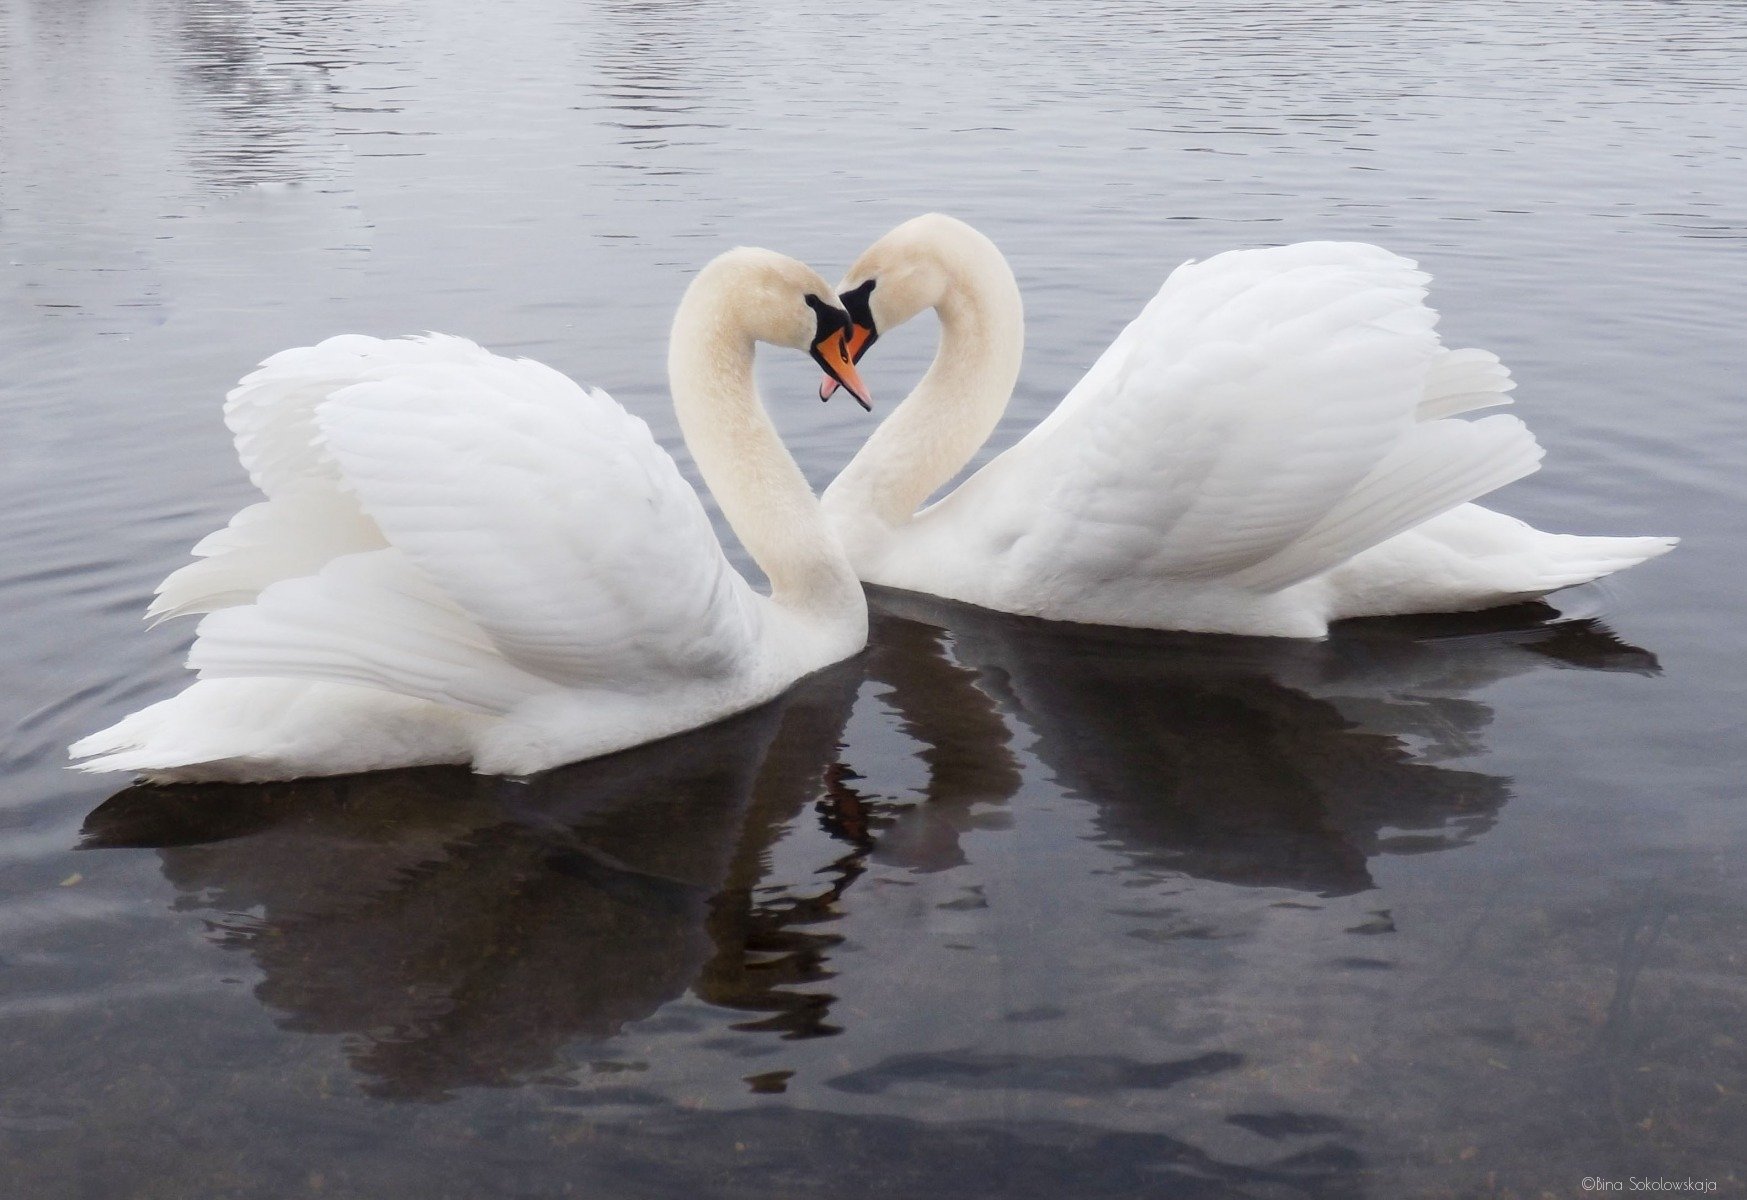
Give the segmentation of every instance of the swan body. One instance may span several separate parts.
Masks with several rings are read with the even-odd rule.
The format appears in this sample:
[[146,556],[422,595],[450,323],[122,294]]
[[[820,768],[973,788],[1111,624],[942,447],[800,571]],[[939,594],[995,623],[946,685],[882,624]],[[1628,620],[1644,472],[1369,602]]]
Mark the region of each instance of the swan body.
[[941,350],[924,378],[824,493],[823,504],[863,581],[1041,618],[1119,626],[1297,637],[1321,637],[1332,619],[1475,609],[1523,600],[1596,578],[1667,551],[1675,538],[1558,536],[1470,502],[1537,469],[1542,451],[1522,421],[1502,413],[1467,420],[1468,412],[1509,403],[1510,374],[1489,351],[1444,349],[1424,297],[1428,278],[1410,261],[1368,244],[1321,242],[1230,252],[1179,268],[1062,402],[1024,438],[934,504],[923,505],[966,464],[993,430],[1009,399],[1023,348],[1023,311],[1015,279],[994,243],[962,222],[934,214],[903,224],[869,248],[846,276],[840,293],[857,324],[850,341],[858,358],[873,338],[930,307],[940,315]]
[[464,339],[343,336],[271,357],[227,397],[226,414],[242,463],[265,496],[195,548],[196,561],[163,581],[150,616],[205,612],[188,663],[201,677],[178,694],[72,746],[84,770],[129,770],[160,779],[262,780],[436,763],[470,763],[481,772],[520,775],[665,737],[765,703],[803,676],[860,651],[867,619],[860,587],[806,482],[765,414],[752,378],[756,341],[815,350],[847,323],[824,281],[802,264],[762,250],[734,250],[713,261],[692,282],[675,318],[668,365],[675,405],[688,446],[732,526],[773,583],[770,596],[758,594],[728,562],[698,496],[643,423],[610,398],[533,361],[503,359]]

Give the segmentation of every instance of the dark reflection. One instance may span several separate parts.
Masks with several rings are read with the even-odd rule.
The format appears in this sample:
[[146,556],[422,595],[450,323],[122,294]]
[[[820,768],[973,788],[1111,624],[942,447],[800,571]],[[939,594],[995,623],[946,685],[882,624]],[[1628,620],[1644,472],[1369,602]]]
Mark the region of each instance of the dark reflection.
[[1511,793],[1508,778],[1437,764],[1440,759],[1476,753],[1492,711],[1466,693],[1519,673],[1549,666],[1655,673],[1655,657],[1621,642],[1597,620],[1561,621],[1549,606],[1533,605],[1462,616],[1350,623],[1320,642],[1177,635],[1059,625],[970,609],[918,596],[881,591],[878,633],[870,668],[911,733],[926,743],[933,772],[930,803],[907,810],[882,839],[880,856],[925,870],[959,863],[958,835],[1006,816],[988,803],[1013,794],[1019,779],[1002,711],[1036,736],[1030,747],[1069,792],[1092,803],[1101,836],[1138,866],[1234,884],[1289,887],[1333,897],[1370,888],[1369,858],[1381,853],[1415,853],[1460,846],[1490,827]]
[[856,801],[835,758],[860,674],[854,663],[807,681],[782,701],[699,733],[515,783],[442,768],[275,785],[134,787],[115,795],[86,818],[87,846],[160,846],[164,874],[179,890],[178,907],[226,913],[213,928],[221,944],[250,952],[264,976],[256,994],[293,1030],[350,1036],[349,1058],[378,1094],[437,1099],[458,1086],[514,1084],[538,1075],[570,1039],[605,1038],[691,988],[716,1004],[760,1014],[747,1027],[804,1036],[827,1031],[828,993],[792,990],[827,978],[822,959],[836,937],[813,928],[858,872],[856,848],[828,871],[822,895],[763,894],[756,888],[770,843],[810,801],[825,814]]
[[[711,901],[709,928],[716,950],[694,985],[700,997],[723,1006],[769,1014],[734,1026],[741,1031],[774,1031],[793,1038],[825,1036],[842,1031],[828,1020],[833,994],[808,988],[831,977],[826,961],[830,950],[843,939],[822,926],[834,919],[845,892],[865,872],[867,854],[873,845],[864,826],[864,800],[850,784],[855,772],[834,762],[824,771],[824,793],[816,804],[823,827],[852,849],[817,872],[828,881],[822,891],[798,893],[779,886],[763,888],[752,871],[733,877]],[[781,1079],[756,1079],[753,1091],[782,1091]],[[765,831],[765,846],[781,833],[780,822]]]
[[[1655,672],[1656,662],[1591,621],[1558,621],[1546,607],[1426,621],[1356,624],[1319,643],[1148,634],[1059,626],[887,593],[878,596],[869,655],[804,683],[779,703],[694,734],[516,784],[441,768],[268,786],[131,787],[87,817],[87,846],[157,846],[181,909],[211,913],[219,944],[249,952],[264,977],[256,992],[290,1030],[347,1036],[351,1061],[377,1095],[436,1099],[467,1085],[514,1085],[543,1077],[570,1042],[605,1039],[686,993],[747,1016],[732,1028],[806,1039],[840,1031],[832,989],[843,900],[874,861],[925,872],[966,864],[962,835],[1008,823],[1023,780],[1016,740],[1048,767],[1065,790],[1089,803],[1097,835],[1138,870],[1339,896],[1371,887],[1370,857],[1456,847],[1488,828],[1509,796],[1509,780],[1435,761],[1477,751],[1491,711],[1464,693],[1538,666]],[[956,1086],[1025,1086],[1034,1075],[1078,1093],[1147,1086],[1229,1069],[1239,1060],[1225,1051],[1176,1062],[923,1055],[897,1058],[841,1076],[831,1086],[861,1093],[935,1076]],[[921,796],[876,795],[841,758],[841,740],[865,669],[928,768]],[[801,885],[771,883],[768,851],[800,819],[816,819],[841,850]],[[786,1070],[745,1077],[754,1092],[784,1091]],[[986,905],[974,886],[959,905]]]

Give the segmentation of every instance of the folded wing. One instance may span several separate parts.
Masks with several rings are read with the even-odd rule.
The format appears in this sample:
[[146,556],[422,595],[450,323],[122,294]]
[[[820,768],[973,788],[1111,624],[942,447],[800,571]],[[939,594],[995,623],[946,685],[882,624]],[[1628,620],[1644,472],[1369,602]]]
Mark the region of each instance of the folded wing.
[[1444,350],[1434,331],[1436,316],[1424,303],[1426,278],[1412,262],[1375,247],[1348,243],[1305,243],[1274,249],[1231,252],[1179,269],[1051,416],[1013,450],[1014,509],[1025,514],[1019,546],[1040,573],[1058,572],[1083,580],[1134,577],[1216,580],[1269,591],[1306,578],[1389,536],[1533,470],[1540,455],[1532,437],[1516,419],[1497,415],[1472,424],[1446,415],[1505,401],[1509,374],[1484,352]]
[[338,389],[414,366],[470,362],[488,353],[465,339],[434,335],[420,338],[382,339],[360,335],[339,335],[315,345],[284,350],[267,359],[227,394],[224,413],[241,464],[265,499],[241,510],[228,524],[193,547],[194,562],[174,572],[161,583],[147,616],[162,619],[249,603],[271,583],[315,572],[338,556],[382,548],[386,543],[373,521],[365,515],[318,436],[314,410]]
[[385,549],[339,557],[318,571],[273,583],[252,603],[205,619],[190,663],[207,675],[288,676],[358,683],[486,712],[502,712],[547,688],[655,689],[674,677],[693,681],[727,675],[743,665],[756,640],[757,598],[727,561],[696,493],[642,423],[600,390],[588,391],[548,368],[442,339],[432,357],[397,356],[332,389],[295,420],[281,419],[281,438],[295,443],[290,428],[311,433],[307,447],[245,457],[264,487],[278,486],[280,475],[328,477],[380,534]]

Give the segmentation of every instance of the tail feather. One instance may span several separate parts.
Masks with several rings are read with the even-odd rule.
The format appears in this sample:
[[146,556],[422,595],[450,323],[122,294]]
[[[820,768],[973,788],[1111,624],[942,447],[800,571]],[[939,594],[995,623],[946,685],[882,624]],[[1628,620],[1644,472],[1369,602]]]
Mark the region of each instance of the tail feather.
[[73,744],[68,751],[77,769],[92,772],[127,771],[159,781],[194,780],[248,781],[349,773],[418,764],[467,762],[488,719],[383,691],[301,680],[255,678],[199,680],[177,695],[143,709]]
[[1678,543],[1676,538],[1566,535],[1542,531],[1515,517],[1470,502],[1444,513],[1359,555],[1329,573],[1333,618],[1474,610],[1540,598],[1558,590],[1590,582],[1666,553]]
[[1526,581],[1537,595],[1593,581],[1667,553],[1678,544],[1679,538],[1647,536],[1631,537],[1542,534],[1543,542],[1533,564],[1526,573]]

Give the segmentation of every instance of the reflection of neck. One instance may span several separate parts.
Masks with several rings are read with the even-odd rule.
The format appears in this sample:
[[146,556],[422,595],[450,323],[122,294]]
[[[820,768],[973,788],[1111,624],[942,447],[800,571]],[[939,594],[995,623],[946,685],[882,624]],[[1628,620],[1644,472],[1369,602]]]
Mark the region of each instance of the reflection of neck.
[[861,612],[863,604],[860,586],[834,535],[827,528],[816,497],[777,433],[757,393],[753,371],[755,339],[736,312],[734,279],[706,273],[695,280],[679,307],[670,339],[669,374],[675,409],[687,445],[730,526],[771,583],[773,600],[792,608],[828,613]]
[[[799,981],[829,977],[825,962],[838,940],[828,923],[841,914],[835,906],[864,868],[865,853],[831,849],[828,862],[796,889],[769,878],[772,848],[806,807],[822,801],[829,805],[845,777],[856,777],[837,761],[862,677],[861,667],[836,667],[802,680],[780,700],[780,724],[748,793],[749,802],[724,883],[710,902],[707,928],[715,951],[693,984],[698,995],[714,1005],[762,1014],[759,1027],[802,1037],[830,1031],[832,995],[794,986]],[[777,967],[770,958],[772,948],[780,948],[785,960]]]
[[904,525],[936,490],[953,478],[987,440],[1010,400],[1023,352],[1023,305],[1012,272],[993,245],[980,238],[947,259],[949,283],[936,308],[941,324],[940,346],[931,367],[913,391],[881,425],[827,491],[824,501],[829,511],[847,514],[869,513],[888,526]]

